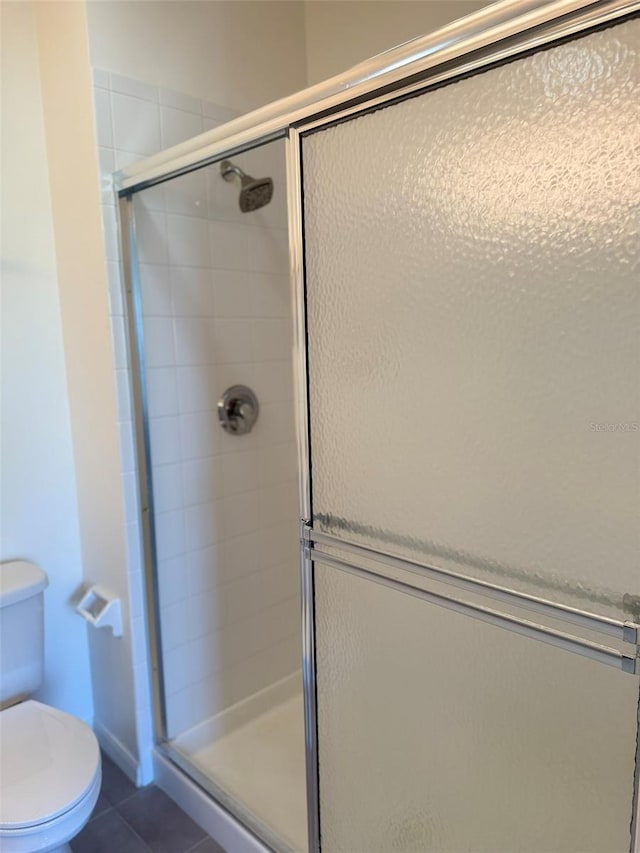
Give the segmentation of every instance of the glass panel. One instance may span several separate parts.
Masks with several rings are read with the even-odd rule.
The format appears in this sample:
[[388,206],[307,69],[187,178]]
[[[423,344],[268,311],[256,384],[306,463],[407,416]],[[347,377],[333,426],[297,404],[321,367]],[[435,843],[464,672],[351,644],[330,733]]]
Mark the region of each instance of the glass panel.
[[[262,837],[279,850],[306,850],[304,730],[301,694],[297,462],[294,428],[291,295],[289,282],[284,143],[280,141],[236,157],[233,165],[256,177],[270,176],[274,193],[269,203],[267,184],[242,186],[238,172],[225,181],[218,163],[140,193],[135,198],[139,290],[138,294],[147,423],[150,439],[150,467],[167,737],[183,766],[195,769],[197,781],[214,789],[216,797],[240,814]],[[259,416],[250,432],[239,434],[222,431],[216,406],[226,389],[235,385],[246,385],[257,395]]]
[[638,593],[640,416],[640,290],[638,286],[638,221],[640,120],[640,21],[633,20],[309,135],[303,139],[304,198],[314,525],[326,531],[569,603],[625,618],[635,609],[624,593]]
[[629,853],[638,690],[638,680],[608,667],[426,603],[316,562],[315,582],[320,802],[323,853],[514,853]]

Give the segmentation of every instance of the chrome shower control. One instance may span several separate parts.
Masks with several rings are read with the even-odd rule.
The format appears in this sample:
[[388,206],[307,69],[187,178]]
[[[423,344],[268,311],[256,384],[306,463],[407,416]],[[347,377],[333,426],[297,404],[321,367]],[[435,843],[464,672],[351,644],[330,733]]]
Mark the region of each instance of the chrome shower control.
[[258,417],[259,407],[257,397],[251,389],[242,385],[235,385],[228,388],[219,400],[217,405],[218,415],[222,428],[230,434],[243,435],[250,432]]

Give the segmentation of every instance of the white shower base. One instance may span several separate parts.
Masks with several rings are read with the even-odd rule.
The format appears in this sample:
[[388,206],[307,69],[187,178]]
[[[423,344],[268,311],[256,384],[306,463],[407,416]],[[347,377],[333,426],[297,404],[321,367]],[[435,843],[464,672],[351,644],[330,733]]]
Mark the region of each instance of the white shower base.
[[172,741],[172,745],[192,764],[260,820],[266,824],[294,850],[303,853],[307,852],[307,828],[303,702],[300,675],[296,674],[184,733]]

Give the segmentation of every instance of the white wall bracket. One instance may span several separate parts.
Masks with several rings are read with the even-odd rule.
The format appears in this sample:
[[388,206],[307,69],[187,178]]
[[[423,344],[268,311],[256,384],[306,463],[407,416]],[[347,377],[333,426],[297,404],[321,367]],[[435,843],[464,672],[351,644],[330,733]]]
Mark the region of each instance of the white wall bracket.
[[122,625],[122,609],[120,599],[99,585],[94,585],[83,595],[76,607],[77,612],[96,628],[111,627],[114,637],[121,637],[123,632]]

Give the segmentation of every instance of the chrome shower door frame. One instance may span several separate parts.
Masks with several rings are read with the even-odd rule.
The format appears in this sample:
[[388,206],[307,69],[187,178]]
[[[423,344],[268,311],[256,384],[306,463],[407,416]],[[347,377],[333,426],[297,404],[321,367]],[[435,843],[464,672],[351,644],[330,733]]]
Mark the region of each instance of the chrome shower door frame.
[[[321,853],[319,802],[314,605],[314,551],[321,539],[311,526],[312,500],[309,418],[301,140],[303,134],[453,81],[640,13],[640,0],[506,0],[442,30],[389,51],[337,77],[236,120],[123,171],[116,176],[120,203],[120,217],[127,296],[126,300],[130,362],[135,372],[140,370],[142,332],[135,320],[136,263],[135,230],[132,213],[132,196],[139,191],[284,137],[286,142],[290,256],[290,270],[295,308],[295,337],[294,354],[299,472],[302,602],[302,664],[304,691],[307,803],[310,853]],[[150,485],[145,464],[137,464],[147,597],[147,610],[152,660],[155,735],[157,744],[174,762],[179,763],[168,746],[164,716],[159,618]],[[134,379],[133,396],[138,462],[148,454],[144,384]],[[636,755],[631,850],[640,852],[640,831],[638,822],[640,752]],[[638,620],[604,626],[603,632],[637,642]],[[498,595],[522,608],[522,595],[501,587]],[[595,616],[566,608],[570,622]],[[327,554],[325,558],[340,563],[345,571],[363,569]],[[386,577],[383,565],[375,566],[380,583],[394,578]],[[544,612],[547,601],[534,598],[534,609]],[[636,668],[637,663],[620,665],[625,672]],[[215,788],[198,779],[215,796],[220,796]],[[635,658],[623,655],[625,662]]]
[[[124,292],[125,330],[127,360],[131,375],[131,405],[134,434],[134,451],[136,462],[136,483],[138,495],[138,514],[141,536],[145,597],[146,628],[149,648],[154,743],[157,750],[239,822],[252,837],[267,849],[279,850],[283,853],[296,853],[266,823],[239,805],[235,797],[191,762],[172,744],[168,734],[162,655],[162,638],[159,589],[155,540],[155,524],[148,403],[145,376],[144,333],[140,280],[138,272],[138,251],[134,205],[135,194],[146,186],[129,192],[119,192],[118,209]],[[268,140],[259,140],[253,148],[282,139],[281,134]],[[211,164],[206,163],[189,170],[194,172]]]

